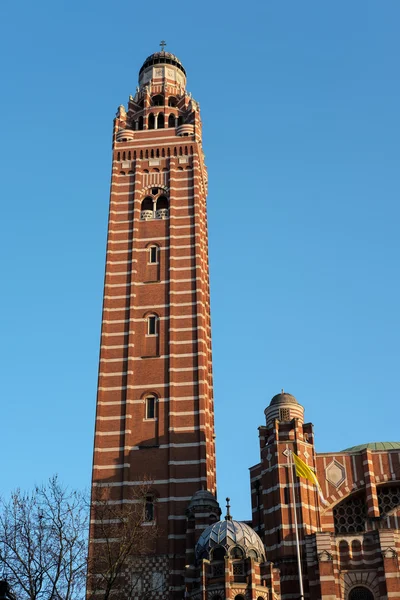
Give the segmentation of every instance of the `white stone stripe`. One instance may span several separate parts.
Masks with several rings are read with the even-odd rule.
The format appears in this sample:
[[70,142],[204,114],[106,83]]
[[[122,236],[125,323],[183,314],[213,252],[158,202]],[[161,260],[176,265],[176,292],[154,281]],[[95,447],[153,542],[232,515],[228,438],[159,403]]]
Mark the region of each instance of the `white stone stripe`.
[[[202,243],[193,243],[188,245],[170,245],[161,247],[160,250],[179,250],[197,247],[200,247],[202,250],[204,247]],[[121,254],[131,252],[127,249],[119,250],[115,250],[107,249],[107,254]],[[136,248],[133,252],[148,252],[148,248]],[[207,257],[202,257],[204,261]]]
[[[203,352],[198,352],[194,353],[171,354],[161,355],[154,357],[160,359],[173,358],[181,358],[201,356],[207,356],[207,353]],[[101,358],[99,362],[108,363],[121,362],[122,360],[127,361],[139,361],[148,360],[141,357],[128,357],[127,359],[121,357],[112,359],[105,358]],[[114,348],[118,348],[118,346],[114,346]],[[105,346],[110,349],[110,346]]]
[[171,465],[179,466],[180,465],[192,465],[205,463],[208,461],[205,459],[200,459],[198,460],[189,460],[175,461],[177,460],[168,461],[168,464]]
[[[159,238],[142,238],[135,240],[140,242],[153,241],[155,242],[158,241],[170,239],[186,239],[195,238],[197,234],[190,234],[186,235],[171,235],[167,237]],[[108,240],[108,244],[129,244],[132,240],[129,238],[121,240],[116,240],[109,238]],[[148,248],[142,248],[141,250],[148,250]],[[137,251],[135,248],[133,251]]]
[[[207,477],[197,477],[193,478],[170,478],[161,480],[154,480],[150,483],[153,485],[167,485],[171,483],[194,483],[198,482],[207,481]],[[144,481],[128,481],[126,480],[122,482],[109,482],[103,483],[97,482],[93,483],[94,487],[114,487],[137,486],[144,485],[148,482]],[[161,498],[156,501],[159,502],[163,500]]]
[[207,423],[206,425],[201,427],[197,426],[191,427],[170,427],[169,426],[168,431],[173,432],[191,432],[198,431],[205,428],[210,427]]
[[[194,366],[186,368],[169,368],[169,372],[188,372],[202,370],[206,370],[210,367],[201,365],[199,366]],[[127,371],[112,372],[108,373],[102,372],[99,373],[99,377],[110,377],[119,376],[134,375],[135,371],[133,370],[125,370]]]
[[170,411],[169,414],[171,416],[189,416],[203,414],[210,414],[210,410],[196,410],[198,411],[192,410],[194,411],[180,411],[182,412],[174,411]]
[[[196,401],[200,399],[208,399],[211,397],[207,394],[201,394],[201,395],[170,397],[160,398],[156,401],[161,402],[167,402],[172,401],[170,402],[191,401]],[[128,399],[123,401],[118,400],[114,401],[99,401],[98,404],[101,405],[126,405],[139,403],[143,403],[144,401],[143,399],[137,400],[132,400]]]
[[103,436],[122,435],[127,434],[133,432],[129,429],[126,430],[106,432],[96,431],[96,436]]
[[100,391],[119,391],[131,389],[140,389],[142,390],[153,387],[153,388],[157,387],[161,388],[173,386],[176,387],[195,386],[203,384],[208,386],[209,382],[206,380],[200,380],[196,381],[181,382],[159,383],[150,383],[138,385],[132,385],[111,387],[107,387],[99,386],[98,389]]
[[[158,447],[162,449],[177,448],[181,448],[196,447],[205,446],[207,442],[202,441],[198,442],[189,442],[177,443],[163,444]],[[126,446],[119,447],[108,447],[110,448],[96,447],[94,448],[96,452],[110,452],[140,450],[139,446]]]

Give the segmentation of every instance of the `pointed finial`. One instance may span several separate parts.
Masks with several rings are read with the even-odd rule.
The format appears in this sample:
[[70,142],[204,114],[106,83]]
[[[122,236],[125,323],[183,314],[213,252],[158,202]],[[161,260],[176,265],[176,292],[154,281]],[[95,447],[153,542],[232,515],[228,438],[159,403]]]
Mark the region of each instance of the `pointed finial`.
[[165,49],[164,49],[166,45],[166,42],[163,40],[161,40],[160,44],[159,44],[161,48],[161,52],[165,52]]
[[231,521],[232,519],[232,517],[230,513],[230,498],[228,497],[226,498],[227,506],[226,504],[227,512],[227,513],[225,517],[225,520],[227,520]]
[[284,390],[283,387],[281,390],[281,394],[284,394]]

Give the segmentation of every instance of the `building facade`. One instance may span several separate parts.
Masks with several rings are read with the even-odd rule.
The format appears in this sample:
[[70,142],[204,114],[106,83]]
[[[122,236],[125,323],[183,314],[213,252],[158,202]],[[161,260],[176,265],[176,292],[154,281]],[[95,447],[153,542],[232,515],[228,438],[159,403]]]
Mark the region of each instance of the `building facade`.
[[[142,527],[157,525],[158,533],[153,549],[139,560],[134,554],[117,586],[120,598],[218,600],[287,600],[300,598],[294,529],[294,506],[297,511],[305,598],[312,600],[355,600],[400,599],[399,557],[400,547],[400,444],[367,445],[335,453],[315,453],[313,425],[304,423],[304,409],[292,395],[283,392],[274,397],[265,412],[266,424],[259,428],[260,462],[250,469],[252,520],[243,524],[232,519],[228,505],[225,520],[216,497],[216,479],[206,204],[207,173],[204,161],[199,105],[186,90],[186,71],[177,57],[162,50],[147,58],[139,72],[139,86],[126,107],[120,106],[114,121],[112,149],[112,169],[93,468],[93,490],[104,490],[107,502],[117,506],[136,502],[133,491],[147,484]],[[293,496],[289,458],[292,450],[316,472],[328,505],[323,504],[314,486],[295,477]],[[98,520],[98,509],[92,504],[90,553],[94,555],[102,540],[94,525]],[[132,592],[131,579],[135,574],[139,583]]]
[[[274,397],[265,411],[266,424],[259,428],[260,462],[250,469],[252,503],[252,524],[264,543],[267,557],[280,572],[281,598],[299,598],[299,589],[294,526],[294,499],[296,504],[305,597],[311,600],[370,600],[400,598],[400,577],[398,557],[400,552],[400,443],[367,444],[336,452],[316,453],[314,445],[314,431],[311,423],[304,423],[304,409],[292,395],[283,392]],[[290,451],[295,452],[317,475],[325,503],[321,499],[316,487],[303,478],[294,477],[295,499],[292,490],[291,479],[293,475],[290,460]]]

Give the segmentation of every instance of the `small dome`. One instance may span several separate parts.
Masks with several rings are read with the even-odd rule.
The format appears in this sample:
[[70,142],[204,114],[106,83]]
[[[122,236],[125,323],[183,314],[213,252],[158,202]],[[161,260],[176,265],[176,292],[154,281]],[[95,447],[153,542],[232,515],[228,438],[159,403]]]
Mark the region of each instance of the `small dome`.
[[372,451],[386,451],[395,450],[400,451],[400,442],[374,442],[372,443],[367,443],[355,446],[342,450],[342,452],[359,452],[366,449],[370,449]]
[[197,559],[208,558],[212,550],[217,547],[222,547],[228,552],[235,547],[241,548],[247,557],[250,551],[255,552],[259,561],[265,560],[265,551],[263,543],[258,535],[250,526],[245,523],[232,520],[225,520],[214,523],[205,529],[197,542],[195,551]]
[[297,405],[299,404],[295,397],[294,396],[290,394],[285,392],[281,392],[273,397],[270,403],[270,406],[283,405],[287,405],[292,404]]
[[142,66],[139,72],[139,75],[148,67],[155,64],[170,64],[176,67],[181,70],[186,77],[186,72],[180,60],[174,55],[168,52],[160,51],[162,52],[157,52],[147,57]]
[[210,491],[206,490],[199,490],[192,497],[188,506],[188,510],[189,512],[196,508],[201,507],[208,507],[216,510],[219,515],[221,512],[219,504],[215,497]]

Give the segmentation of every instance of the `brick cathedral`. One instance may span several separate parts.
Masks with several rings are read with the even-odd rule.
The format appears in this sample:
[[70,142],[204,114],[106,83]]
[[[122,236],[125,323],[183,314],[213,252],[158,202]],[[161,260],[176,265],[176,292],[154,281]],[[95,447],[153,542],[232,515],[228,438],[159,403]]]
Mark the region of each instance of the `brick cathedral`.
[[[159,534],[151,554],[133,558],[119,583],[120,598],[129,597],[123,592],[139,563],[144,565],[131,598],[214,600],[286,600],[300,598],[294,529],[294,506],[297,516],[304,597],[311,600],[357,600],[400,599],[400,443],[367,444],[338,452],[315,453],[313,424],[304,422],[304,408],[292,395],[282,392],[274,397],[265,410],[265,423],[259,428],[260,462],[250,469],[252,519],[246,522],[234,521],[228,503],[224,517],[216,496],[216,475],[206,202],[207,174],[202,147],[202,130],[199,105],[186,90],[186,72],[179,58],[163,50],[147,57],[139,73],[139,85],[126,107],[120,106],[113,124],[112,168],[93,470],[93,489],[105,487],[113,504],[128,502],[129,491],[151,478],[143,526],[156,524]],[[323,504],[314,485],[300,478],[291,491],[289,458],[292,450],[315,471],[328,505]],[[91,530],[91,552],[101,542]],[[92,507],[92,521],[96,520],[96,506]]]

